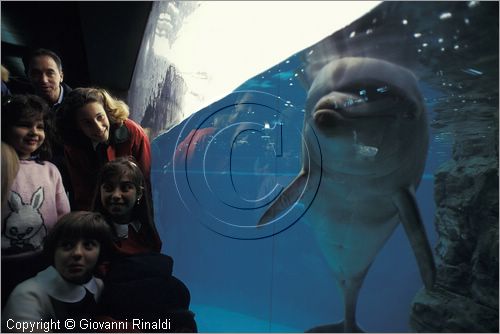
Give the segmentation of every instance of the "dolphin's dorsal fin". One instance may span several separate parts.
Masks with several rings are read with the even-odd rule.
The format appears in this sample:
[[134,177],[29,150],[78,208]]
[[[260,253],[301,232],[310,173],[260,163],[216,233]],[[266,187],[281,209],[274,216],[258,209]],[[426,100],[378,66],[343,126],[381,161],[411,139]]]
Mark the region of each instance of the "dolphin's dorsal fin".
[[393,201],[398,210],[400,219],[404,227],[405,231],[415,255],[421,276],[426,289],[430,289],[434,286],[436,271],[432,252],[418,208],[415,196],[415,191],[411,188],[404,188],[397,192],[393,197]]
[[307,182],[308,176],[307,172],[302,171],[287,187],[264,213],[258,223],[257,226],[263,225],[271,221],[279,215],[280,213],[294,205],[300,198],[303,190]]

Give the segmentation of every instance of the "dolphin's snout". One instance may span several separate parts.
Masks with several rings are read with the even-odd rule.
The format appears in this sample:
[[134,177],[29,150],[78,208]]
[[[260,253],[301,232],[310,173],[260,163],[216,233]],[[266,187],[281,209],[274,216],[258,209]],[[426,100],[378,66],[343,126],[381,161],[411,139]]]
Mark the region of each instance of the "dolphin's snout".
[[339,126],[339,123],[349,121],[349,117],[345,117],[345,109],[354,104],[360,103],[360,101],[356,101],[356,97],[352,95],[338,92],[331,92],[330,94],[326,95],[319,100],[314,107],[312,116],[316,126],[322,130],[330,129],[335,126]]

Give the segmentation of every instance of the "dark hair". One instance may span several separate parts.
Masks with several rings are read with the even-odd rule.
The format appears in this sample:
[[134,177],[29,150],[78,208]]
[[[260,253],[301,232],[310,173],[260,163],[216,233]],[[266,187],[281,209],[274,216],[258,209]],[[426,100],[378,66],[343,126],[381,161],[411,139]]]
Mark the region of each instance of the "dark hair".
[[[129,115],[129,111],[128,107],[124,102],[113,97],[105,89],[95,88],[76,88],[66,95],[57,111],[56,127],[58,132],[65,144],[80,146],[85,145],[89,140],[79,128],[76,118],[78,111],[87,104],[96,102],[103,106],[111,126],[117,126],[121,125],[123,121],[127,119]],[[112,133],[111,128],[109,133]]]
[[100,213],[84,211],[74,211],[62,216],[57,222],[49,233],[44,242],[44,253],[49,263],[53,264],[55,252],[60,243],[67,240],[90,239],[94,239],[98,241],[100,245],[100,252],[98,262],[99,263],[108,258],[111,254],[113,248],[112,233],[110,227],[106,222],[104,218]]
[[40,119],[44,121],[45,140],[41,145],[31,156],[36,156],[36,161],[40,163],[45,160],[49,160],[52,155],[50,144],[50,135],[51,130],[50,111],[48,104],[44,99],[35,95],[27,94],[25,95],[14,95],[4,100],[2,104],[1,115],[2,130],[1,135],[1,140],[10,144],[7,138],[11,128],[19,123],[21,119],[36,120]]
[[[102,167],[98,176],[96,186],[93,203],[93,211],[100,212],[107,217],[109,221],[112,221],[108,213],[103,206],[101,201],[100,192],[101,185],[114,177],[121,177],[126,176],[130,178],[130,179],[137,189],[141,189],[143,195],[140,201],[134,206],[131,219],[140,221],[146,228],[147,234],[151,241],[159,238],[153,219],[152,207],[149,187],[141,170],[135,161],[133,157],[120,157],[112,161],[108,162]],[[114,227],[112,227],[114,232]]]
[[47,56],[52,58],[56,64],[59,70],[59,72],[63,72],[62,66],[62,62],[59,56],[54,52],[50,50],[42,48],[39,48],[30,53],[28,57],[27,68],[26,74],[29,76],[29,72],[31,68],[31,64],[34,58],[36,57],[43,56]]

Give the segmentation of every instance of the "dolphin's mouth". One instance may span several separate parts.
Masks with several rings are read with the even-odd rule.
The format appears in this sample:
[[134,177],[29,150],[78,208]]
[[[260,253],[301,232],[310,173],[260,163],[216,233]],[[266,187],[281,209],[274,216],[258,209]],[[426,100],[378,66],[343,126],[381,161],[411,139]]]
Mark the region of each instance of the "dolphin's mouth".
[[328,96],[328,97],[321,99],[316,106],[314,114],[315,118],[320,116],[325,117],[334,117],[338,119],[344,119],[372,117],[395,117],[397,113],[396,107],[400,105],[400,99],[390,97],[372,102],[366,101],[361,98],[353,96],[345,100],[341,101],[335,100]]
[[376,85],[376,89],[372,84],[364,89],[345,88],[337,90],[321,98],[315,105],[313,116],[318,126],[333,125],[340,121],[353,121],[358,118],[381,117],[400,117],[408,119],[415,117],[416,109],[414,103],[405,97],[404,93],[397,88],[380,85]]
[[[400,89],[381,83],[350,86],[351,88],[337,89],[319,99],[313,109],[312,117],[316,127],[326,136],[343,138],[351,143],[351,151],[358,160],[365,161],[374,161],[382,156],[382,142],[384,135],[382,128],[394,122],[415,119],[418,112],[416,104],[405,95]],[[352,87],[365,87],[361,89]]]

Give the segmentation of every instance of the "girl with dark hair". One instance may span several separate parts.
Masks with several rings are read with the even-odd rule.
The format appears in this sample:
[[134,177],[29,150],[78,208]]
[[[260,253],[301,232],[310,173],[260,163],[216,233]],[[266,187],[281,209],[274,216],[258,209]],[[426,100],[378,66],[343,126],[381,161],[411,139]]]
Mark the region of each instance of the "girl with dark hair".
[[96,184],[96,176],[103,164],[118,157],[133,156],[149,184],[151,163],[151,152],[149,140],[143,129],[133,121],[128,119],[129,113],[128,107],[124,102],[114,98],[105,90],[97,88],[76,88],[66,96],[57,112],[56,119],[57,129],[64,143],[65,158],[74,192],[74,208],[78,210],[88,210],[91,206],[92,195]]
[[[19,155],[22,155],[24,159],[31,158],[42,164],[51,158],[51,152],[49,143],[45,139],[45,134],[46,128],[45,124],[49,118],[49,108],[46,102],[41,98],[35,95],[25,94],[27,95],[14,95],[2,101],[2,110],[1,114],[2,128],[2,133],[1,135],[2,141],[9,143],[13,140],[17,139],[15,148]],[[16,129],[14,128],[22,126],[27,127],[31,125],[35,133],[30,137],[38,135],[40,140],[32,143],[31,148],[28,141],[23,145],[22,138],[14,138],[13,133]]]
[[160,332],[171,331],[196,332],[197,328],[194,319],[194,314],[189,310],[190,294],[185,284],[172,275],[173,261],[171,257],[160,253],[161,243],[153,220],[148,185],[137,163],[131,158],[122,157],[105,164],[99,173],[93,209],[103,214],[114,231],[115,243],[115,255],[107,265],[101,267],[106,287],[100,305],[103,314],[115,320],[140,319],[153,322],[170,320],[170,328],[157,328]]
[[7,193],[2,210],[1,246],[2,250],[2,306],[14,286],[48,266],[41,258],[43,242],[48,232],[55,224],[58,218],[70,211],[70,205],[62,182],[61,175],[56,166],[45,160],[50,158],[50,149],[46,137],[46,131],[49,108],[43,99],[34,95],[14,95],[3,102],[1,116],[2,126],[1,139],[15,150],[19,159],[19,169],[10,189]]
[[27,324],[26,331],[32,331],[32,325],[36,327],[35,332],[49,331],[43,325],[48,323],[55,324],[59,320],[59,327],[48,328],[52,331],[65,331],[72,328],[63,328],[64,319],[73,319],[77,333],[81,331],[78,319],[91,319],[95,314],[98,300],[103,290],[103,281],[93,275],[96,266],[107,257],[112,247],[111,229],[100,213],[78,211],[69,213],[61,218],[52,230],[45,241],[44,253],[47,257],[50,266],[33,277],[17,285],[11,294],[2,313],[2,331],[15,331],[20,329],[19,324]]
[[117,251],[124,254],[132,254],[154,252],[159,253],[161,249],[161,241],[158,235],[152,216],[152,208],[148,185],[139,166],[131,157],[122,157],[105,164],[97,177],[97,190],[94,197],[93,210],[102,213],[111,224],[115,234]]

